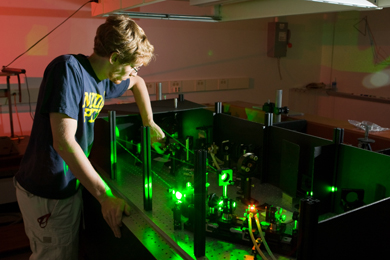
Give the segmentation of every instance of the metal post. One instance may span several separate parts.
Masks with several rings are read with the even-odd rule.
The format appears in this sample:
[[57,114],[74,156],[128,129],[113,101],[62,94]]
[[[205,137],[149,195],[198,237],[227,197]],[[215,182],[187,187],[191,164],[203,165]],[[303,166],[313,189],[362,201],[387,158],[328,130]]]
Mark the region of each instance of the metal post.
[[[333,175],[332,186],[337,188],[338,169],[339,165],[339,160],[340,146],[344,141],[344,129],[340,128],[334,128],[333,139],[334,144],[336,147],[335,146],[334,159],[334,166]],[[336,192],[332,192],[331,205],[331,210],[335,211],[336,203]]]
[[300,201],[299,219],[298,226],[298,249],[297,260],[310,260],[315,259],[315,242],[317,238],[318,216],[318,212],[320,201],[309,197]]
[[159,83],[158,84],[156,88],[156,100],[162,100],[162,84],[161,82]]
[[265,120],[264,124],[267,128],[268,127],[273,125],[273,114],[271,113],[266,113],[265,116]]
[[216,102],[215,105],[215,113],[218,114],[222,113],[223,112],[222,109],[222,102]]
[[194,253],[196,257],[201,257],[205,256],[206,237],[206,231],[205,227],[206,223],[206,197],[207,193],[206,188],[206,165],[207,151],[203,150],[197,150],[195,153],[194,178],[194,206],[195,210],[194,225]]
[[111,164],[110,173],[111,179],[115,180],[116,179],[117,165],[117,161],[116,142],[116,111],[109,111],[108,114],[109,125],[110,141],[110,150]]
[[334,130],[333,137],[333,141],[335,144],[339,144],[343,143],[344,139],[344,129],[339,128],[335,128]]
[[[276,93],[276,95],[275,108],[280,109],[282,106],[282,96],[283,90],[277,90]],[[281,114],[277,113],[279,114],[274,113],[275,115],[275,121],[276,123],[281,122]]]
[[152,181],[151,160],[151,148],[150,133],[150,129],[148,126],[144,126],[143,128],[142,126],[142,148],[143,170],[143,176],[144,184],[143,182],[144,202],[144,210],[149,211],[153,210],[152,209]]

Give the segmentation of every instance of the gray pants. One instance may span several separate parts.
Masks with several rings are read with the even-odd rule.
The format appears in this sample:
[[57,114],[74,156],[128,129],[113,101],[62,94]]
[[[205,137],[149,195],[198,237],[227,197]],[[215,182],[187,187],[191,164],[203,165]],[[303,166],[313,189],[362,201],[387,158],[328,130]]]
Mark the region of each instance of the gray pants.
[[32,253],[29,260],[39,260],[43,259],[52,260],[73,260],[78,259],[78,236],[82,203],[82,198],[81,189],[72,197],[60,200],[48,199],[33,195],[24,189],[15,181],[17,201],[22,214],[25,227],[25,231],[30,241],[30,245]]

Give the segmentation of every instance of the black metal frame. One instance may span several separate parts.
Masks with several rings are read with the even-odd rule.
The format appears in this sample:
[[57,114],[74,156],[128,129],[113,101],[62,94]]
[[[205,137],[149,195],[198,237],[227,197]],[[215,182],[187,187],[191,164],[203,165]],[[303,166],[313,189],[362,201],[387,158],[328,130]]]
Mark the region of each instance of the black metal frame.
[[153,187],[152,182],[151,157],[151,148],[150,131],[150,127],[146,126],[145,126],[143,127],[142,128],[142,150],[143,172],[143,180],[144,206],[144,210],[149,211],[153,210],[152,209],[152,191]]

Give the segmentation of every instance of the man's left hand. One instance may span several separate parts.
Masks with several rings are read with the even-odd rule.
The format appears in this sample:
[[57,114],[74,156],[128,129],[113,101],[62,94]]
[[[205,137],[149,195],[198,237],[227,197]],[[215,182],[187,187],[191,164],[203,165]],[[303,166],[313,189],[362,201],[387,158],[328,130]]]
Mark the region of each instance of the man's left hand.
[[155,149],[157,153],[162,154],[164,153],[165,149],[165,135],[164,133],[158,125],[153,122],[150,126],[149,124],[150,130],[151,144],[154,149]]

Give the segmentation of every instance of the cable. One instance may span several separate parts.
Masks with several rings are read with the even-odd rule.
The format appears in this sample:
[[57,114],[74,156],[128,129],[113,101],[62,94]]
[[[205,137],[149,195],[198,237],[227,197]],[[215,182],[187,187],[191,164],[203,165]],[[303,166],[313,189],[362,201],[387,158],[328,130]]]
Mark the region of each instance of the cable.
[[263,233],[261,227],[258,217],[258,213],[256,214],[255,215],[255,219],[257,226],[258,229],[264,245],[266,249],[266,250],[273,260],[276,260],[266,241]]
[[257,251],[264,260],[268,260],[263,253],[257,244],[256,240],[254,238],[252,230],[252,218],[253,214],[251,213],[249,214],[248,215],[248,221],[249,233],[252,241]]
[[12,61],[7,65],[3,67],[5,68],[12,64],[12,63],[25,54],[34,47],[45,38],[55,30],[69,19],[75,14],[82,8],[87,4],[95,1],[88,1],[85,3],[72,14],[61,23],[44,36],[29,48],[24,52],[18,56]]
[[280,61],[281,59],[279,58],[281,57],[277,58],[277,63],[278,69],[280,80],[282,80],[281,68]]
[[[369,42],[371,47],[374,63],[376,65],[388,65],[389,61],[387,53],[380,47],[378,47],[373,33],[370,28],[370,26],[366,15],[365,17],[360,20],[353,26],[358,32],[364,36],[368,36]],[[359,30],[358,25],[359,25],[364,22],[364,31]]]
[[220,167],[217,161],[216,160],[216,159],[213,153],[210,153],[211,156],[213,161],[216,166],[217,169],[220,170]]
[[25,79],[27,90],[28,96],[29,110],[31,119],[34,120],[34,117],[32,113],[31,101],[30,97],[31,99],[30,92],[27,77],[26,73],[24,73],[25,77]]

